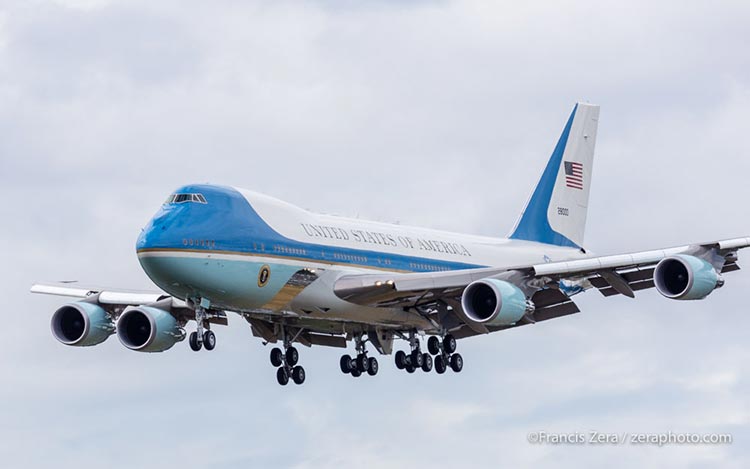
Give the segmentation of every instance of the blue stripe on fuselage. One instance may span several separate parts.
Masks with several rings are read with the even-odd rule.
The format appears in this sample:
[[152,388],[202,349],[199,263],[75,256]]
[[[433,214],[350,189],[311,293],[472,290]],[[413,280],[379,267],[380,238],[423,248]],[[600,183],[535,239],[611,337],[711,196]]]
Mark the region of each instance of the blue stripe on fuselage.
[[176,193],[200,193],[206,198],[207,204],[190,202],[175,204],[165,204],[143,230],[137,242],[137,250],[185,250],[210,252],[214,251],[289,258],[329,264],[347,264],[355,266],[404,271],[416,271],[456,270],[481,267],[481,265],[394,254],[369,250],[363,250],[300,242],[287,238],[271,228],[258,214],[243,195],[233,188],[213,185],[188,185],[179,189]]

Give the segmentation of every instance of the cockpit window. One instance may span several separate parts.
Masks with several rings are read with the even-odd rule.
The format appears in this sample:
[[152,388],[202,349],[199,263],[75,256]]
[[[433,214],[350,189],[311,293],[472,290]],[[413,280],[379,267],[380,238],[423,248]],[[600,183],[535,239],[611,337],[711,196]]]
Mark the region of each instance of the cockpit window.
[[196,193],[175,193],[168,198],[167,202],[168,204],[175,203],[175,204],[180,203],[192,202],[206,204],[207,202],[205,198],[202,194]]

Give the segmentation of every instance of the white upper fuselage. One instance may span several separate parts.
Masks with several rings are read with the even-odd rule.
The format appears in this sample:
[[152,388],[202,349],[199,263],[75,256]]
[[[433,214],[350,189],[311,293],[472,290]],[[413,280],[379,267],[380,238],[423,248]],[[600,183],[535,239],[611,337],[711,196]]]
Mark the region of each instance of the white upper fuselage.
[[[369,251],[374,258],[383,258],[379,264],[368,262],[346,262],[345,266],[380,270],[413,271],[452,270],[457,268],[480,267],[509,267],[587,257],[578,249],[556,246],[524,241],[465,234],[314,213],[277,199],[248,190],[236,189],[248,202],[269,226],[284,237],[298,242],[324,245],[334,253],[339,248]],[[386,261],[391,254],[412,258],[408,269],[399,268]],[[342,264],[334,257],[331,262],[315,263],[321,267]]]

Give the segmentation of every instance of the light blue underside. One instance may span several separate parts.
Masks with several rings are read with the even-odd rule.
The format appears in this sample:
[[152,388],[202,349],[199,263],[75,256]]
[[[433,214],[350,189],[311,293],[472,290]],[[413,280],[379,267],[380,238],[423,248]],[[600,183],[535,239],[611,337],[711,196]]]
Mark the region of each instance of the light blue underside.
[[[147,274],[162,288],[171,294],[181,298],[194,297],[203,297],[212,298],[213,306],[220,307],[250,309],[260,308],[271,301],[296,271],[299,267],[277,264],[268,264],[247,260],[226,260],[183,257],[160,257],[141,257],[140,262]],[[260,268],[267,264],[270,269],[270,275],[266,284],[261,287],[257,284]]]

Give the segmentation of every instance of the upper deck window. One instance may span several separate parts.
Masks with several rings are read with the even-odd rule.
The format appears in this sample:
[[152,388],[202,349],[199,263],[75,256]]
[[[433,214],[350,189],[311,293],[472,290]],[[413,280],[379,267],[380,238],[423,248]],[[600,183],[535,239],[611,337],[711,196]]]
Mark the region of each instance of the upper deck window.
[[183,203],[190,202],[206,204],[207,202],[205,198],[202,194],[196,193],[175,193],[168,198],[167,203]]

